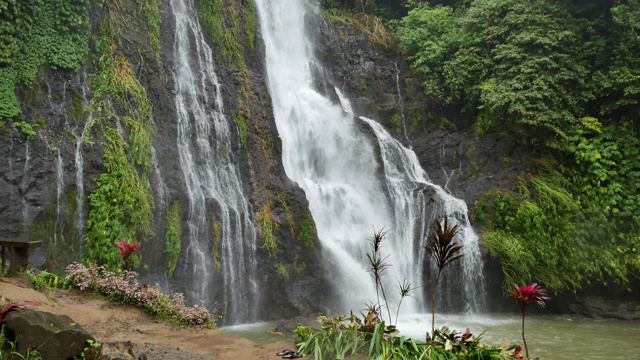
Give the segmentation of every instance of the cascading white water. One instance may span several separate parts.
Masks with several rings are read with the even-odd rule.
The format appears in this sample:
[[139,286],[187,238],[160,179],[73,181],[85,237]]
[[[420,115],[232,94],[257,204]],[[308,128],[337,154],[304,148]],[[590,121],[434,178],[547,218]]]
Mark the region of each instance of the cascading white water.
[[[82,145],[90,139],[89,133],[94,121],[93,113],[89,111],[84,124],[79,132],[80,124],[72,130],[73,135],[76,141],[75,143],[74,160],[76,170],[75,174],[76,188],[76,204],[77,206],[75,223],[78,237],[76,245],[78,250],[82,249],[84,233],[84,227],[85,223],[84,210],[85,197],[84,190],[84,158]],[[86,108],[89,102],[88,88],[86,70],[84,69],[78,76],[78,81],[81,85],[82,101],[83,108]]]
[[304,21],[306,12],[310,10],[307,2],[296,0],[281,0],[277,1],[258,1],[263,36],[266,44],[267,68],[269,84],[277,127],[283,143],[283,164],[288,177],[295,181],[305,190],[318,231],[318,235],[326,252],[324,261],[337,275],[334,279],[334,285],[341,291],[342,310],[361,309],[364,304],[376,299],[375,286],[366,270],[365,260],[368,249],[366,239],[376,230],[391,227],[390,212],[381,185],[376,176],[377,166],[372,146],[367,139],[356,127],[351,116],[345,113],[341,107],[318,93],[314,88],[310,66],[312,62],[311,45],[305,37]]
[[[482,265],[478,239],[470,225],[466,203],[452,196],[441,187],[429,181],[414,152],[404,147],[387,132],[381,125],[370,119],[361,117],[374,131],[380,147],[382,156],[386,183],[394,211],[397,242],[400,246],[394,246],[393,250],[401,252],[400,258],[408,260],[402,265],[404,274],[410,274],[425,261],[424,246],[420,246],[427,229],[435,219],[444,214],[456,223],[461,225],[462,231],[458,241],[463,247],[462,268],[462,284],[464,288],[463,298],[468,310],[477,312],[484,309],[484,279],[482,275]],[[430,199],[425,197],[424,188],[430,189],[437,203],[428,203]],[[414,285],[422,283],[422,278],[412,280]]]
[[[159,163],[157,153],[155,147],[152,146],[151,151],[151,163],[153,170],[153,178],[154,182],[152,186],[156,195],[155,198],[155,203],[156,213],[156,224],[157,224],[165,219],[167,212],[167,199],[169,195],[169,190],[164,180],[163,172]],[[162,258],[164,244],[158,242],[154,245],[155,249],[151,252],[154,254],[153,261],[151,261],[149,265],[151,268],[160,269],[163,267]]]
[[[373,146],[356,124],[347,101],[343,98],[342,107],[319,94],[314,87],[311,64],[316,64],[311,44],[305,33],[304,20],[308,12],[317,10],[310,2],[295,0],[257,1],[266,49],[266,63],[276,123],[283,145],[283,162],[287,175],[305,190],[325,253],[324,261],[333,274],[333,282],[340,295],[340,311],[358,310],[377,298],[373,280],[367,272],[366,253],[370,251],[368,240],[375,230],[387,229],[389,237],[384,256],[389,255],[388,262],[393,265],[387,274],[392,283],[406,279],[415,286],[422,286],[422,268],[424,261],[423,241],[427,227],[433,219],[425,218],[426,204],[422,191],[416,191],[418,187],[430,186],[413,152],[386,138],[388,134],[373,121],[365,120],[375,131],[382,153],[384,182],[380,180]],[[440,198],[442,212],[432,215],[440,217],[446,212],[456,213],[455,218],[461,222],[466,221],[466,205],[435,186],[433,193]],[[465,229],[465,241],[474,242],[473,231]],[[417,293],[419,307],[425,305],[421,295]],[[408,305],[405,310],[419,310]]]
[[[55,244],[60,240],[64,240],[63,230],[58,228],[62,226],[61,218],[61,197],[63,192],[64,186],[63,157],[59,149],[56,153],[56,216],[55,227],[53,235],[53,244]],[[60,235],[60,239],[58,239],[58,235]]]
[[187,244],[181,259],[186,265],[186,274],[178,275],[191,282],[186,288],[187,298],[193,302],[202,300],[209,306],[214,293],[222,290],[211,286],[217,273],[211,252],[213,244],[212,223],[213,207],[215,207],[215,220],[220,226],[220,254],[212,254],[219,257],[224,285],[224,313],[226,322],[243,322],[256,320],[258,299],[256,276],[256,234],[238,170],[234,163],[229,122],[224,113],[220,87],[215,70],[212,51],[205,41],[192,0],[171,0],[171,7],[175,17],[174,68],[173,75],[175,82],[178,135],[177,142],[181,167],[189,201]]

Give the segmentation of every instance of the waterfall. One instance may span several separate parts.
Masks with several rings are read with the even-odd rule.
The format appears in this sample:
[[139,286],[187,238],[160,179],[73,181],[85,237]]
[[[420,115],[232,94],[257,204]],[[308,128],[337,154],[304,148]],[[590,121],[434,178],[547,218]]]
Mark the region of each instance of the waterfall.
[[[387,132],[381,125],[370,119],[361,117],[374,131],[380,147],[383,161],[385,181],[394,211],[394,219],[397,241],[393,246],[394,253],[399,253],[401,259],[408,259],[402,265],[402,274],[412,274],[425,260],[424,246],[420,246],[429,226],[443,213],[456,223],[461,225],[462,233],[458,240],[459,244],[463,246],[462,266],[458,267],[462,272],[461,280],[464,291],[462,295],[467,310],[476,312],[484,309],[484,282],[478,237],[470,226],[466,203],[452,196],[441,187],[429,181],[414,152],[404,147]],[[420,284],[423,280],[419,277],[411,278],[412,284]],[[433,195],[434,203],[430,203],[424,193]],[[449,277],[456,274],[447,273]]]
[[78,249],[82,249],[82,243],[84,235],[84,225],[85,221],[84,212],[84,205],[85,201],[84,190],[84,163],[82,145],[88,138],[88,132],[94,120],[92,113],[88,113],[88,118],[85,123],[80,134],[74,134],[76,139],[74,156],[76,171],[76,201],[77,205],[76,218],[76,227],[78,235]]
[[[376,162],[375,146],[361,129],[364,124],[357,124],[346,99],[337,104],[322,96],[314,87],[312,68],[317,62],[312,51],[313,45],[306,36],[304,20],[307,14],[318,10],[308,2],[295,0],[257,1],[266,49],[266,64],[276,123],[283,146],[283,162],[287,175],[305,190],[323,247],[325,264],[339,293],[341,312],[356,311],[377,298],[373,280],[367,272],[366,254],[370,249],[368,241],[374,230],[389,229],[387,246],[383,248],[391,266],[388,270],[386,288],[405,279],[415,286],[422,286],[422,267],[425,262],[423,244],[427,229],[433,221],[446,213],[465,226],[464,244],[469,252],[477,253],[477,239],[468,225],[465,204],[429,182],[417,161],[415,154],[390,137],[378,124],[368,119],[362,119],[375,133],[381,153],[382,165]],[[417,301],[403,310],[423,310],[426,304],[422,294],[416,294]],[[475,254],[470,260],[465,256],[464,273],[476,273],[475,277],[469,276],[470,283],[482,277],[476,268],[466,270],[467,262],[475,262]],[[381,167],[384,175],[378,174]]]
[[[62,228],[58,230],[58,227],[62,227],[64,225],[61,221],[61,198],[64,188],[64,181],[63,160],[62,155],[59,149],[56,151],[56,214],[55,229],[53,235],[53,244],[56,244],[58,240],[64,241],[64,233]],[[60,234],[60,239],[58,239],[58,234]]]
[[26,200],[27,196],[26,195],[28,188],[29,182],[28,178],[30,175],[30,168],[29,170],[30,162],[30,141],[25,142],[25,156],[23,160],[24,162],[23,179],[22,177],[21,188],[22,192],[21,200],[22,206],[23,224],[25,231],[31,223],[31,218],[29,210],[29,206]]
[[[186,282],[186,298],[192,302],[202,301],[212,307],[213,298],[221,289],[213,288],[214,278],[221,275],[224,283],[224,322],[235,323],[257,320],[258,295],[255,254],[256,250],[256,235],[251,216],[250,206],[244,194],[239,172],[235,164],[229,122],[224,113],[220,86],[215,70],[212,51],[205,41],[193,0],[171,0],[171,6],[175,19],[175,39],[173,52],[175,63],[173,74],[176,90],[175,104],[177,111],[177,144],[181,168],[189,202],[186,237],[181,258],[184,270],[178,271],[176,275],[181,281]],[[219,254],[211,254],[217,241]],[[220,263],[220,270],[215,268]]]
[[[169,190],[165,182],[161,167],[158,160],[156,149],[153,145],[151,151],[151,163],[153,170],[154,178],[153,188],[156,194],[155,200],[156,217],[155,224],[164,223],[164,219],[166,216],[168,207],[167,203],[167,199],[169,196]],[[152,245],[154,249],[150,252],[154,255],[153,260],[149,265],[152,269],[157,269],[160,273],[163,266],[162,261],[162,255],[164,252],[164,245],[162,241],[157,241]]]
[[398,104],[400,108],[400,113],[402,121],[403,130],[404,136],[408,143],[411,144],[411,140],[409,138],[407,134],[406,118],[405,114],[404,105],[402,98],[400,75],[401,75],[397,62],[394,63],[396,70],[396,85],[398,97]]
[[[78,238],[76,243],[77,251],[81,251],[83,244],[85,219],[84,210],[85,199],[84,188],[84,158],[82,146],[90,138],[89,133],[94,121],[93,113],[89,111],[83,127],[80,123],[71,131],[75,138],[74,159],[75,167],[76,197],[76,204],[77,206],[75,224]],[[84,69],[78,76],[78,83],[81,84],[82,96],[82,106],[86,109],[89,103],[88,96],[89,91],[87,81],[86,69]],[[79,133],[77,129],[81,129]]]

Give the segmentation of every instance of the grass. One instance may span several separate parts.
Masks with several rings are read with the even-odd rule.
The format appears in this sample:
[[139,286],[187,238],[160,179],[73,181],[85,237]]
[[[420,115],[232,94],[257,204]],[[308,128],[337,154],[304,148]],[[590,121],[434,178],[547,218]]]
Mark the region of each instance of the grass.
[[386,28],[380,19],[372,15],[361,13],[355,13],[338,9],[325,9],[324,12],[325,17],[333,22],[342,22],[351,25],[363,33],[376,45],[386,49],[394,49],[397,45],[397,40],[394,34]]
[[276,256],[279,251],[278,246],[279,241],[275,235],[275,233],[278,227],[278,224],[274,222],[272,218],[273,217],[271,205],[268,201],[257,213],[256,219],[258,228],[262,231],[264,242],[262,248],[266,249],[268,253],[270,258]]
[[181,210],[178,201],[171,204],[166,220],[165,252],[166,256],[167,256],[164,269],[165,277],[170,278],[173,276],[181,250],[181,237],[182,233],[181,220]]
[[212,222],[212,227],[213,245],[211,253],[214,263],[214,265],[217,271],[221,271],[220,252],[220,245],[222,233],[221,232],[221,223],[216,219],[215,214],[211,214]]

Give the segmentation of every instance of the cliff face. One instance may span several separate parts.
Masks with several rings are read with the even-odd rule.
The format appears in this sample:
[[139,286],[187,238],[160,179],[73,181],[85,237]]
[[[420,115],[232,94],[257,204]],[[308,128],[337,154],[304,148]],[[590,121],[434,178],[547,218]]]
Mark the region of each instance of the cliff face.
[[[394,137],[415,152],[422,167],[431,181],[467,203],[471,214],[477,199],[491,189],[499,188],[508,191],[516,186],[519,177],[526,178],[533,165],[531,150],[517,146],[514,142],[498,136],[473,134],[472,130],[465,130],[464,119],[456,120],[456,116],[451,116],[452,121],[434,116],[433,105],[424,96],[420,84],[393,41],[381,41],[384,37],[376,32],[376,25],[365,16],[358,19],[327,19],[315,22],[318,53],[325,63],[326,72],[317,74],[320,87],[330,94],[335,93],[335,86],[350,99],[356,116],[370,117],[383,124]],[[509,305],[502,297],[502,273],[499,262],[484,252],[484,273],[490,310],[499,310]],[[460,299],[462,294],[451,294],[450,299]]]
[[370,117],[383,124],[399,140],[416,152],[421,164],[432,181],[448,190],[451,194],[464,200],[472,207],[476,199],[492,188],[512,188],[519,176],[524,176],[532,163],[527,150],[518,148],[510,140],[493,136],[479,136],[465,130],[463,121],[451,121],[431,116],[431,105],[426,99],[415,75],[399,52],[393,38],[381,42],[384,37],[375,32],[376,23],[365,17],[354,20],[332,19],[316,22],[318,53],[325,63],[326,73],[318,75],[326,83],[322,85],[330,94],[336,86],[351,100],[356,115]]
[[[89,12],[92,36],[89,53],[78,71],[54,69],[41,65],[34,85],[15,88],[22,112],[17,118],[0,120],[0,236],[41,239],[45,245],[32,256],[32,266],[61,272],[69,262],[85,258],[89,252],[116,251],[99,244],[104,237],[115,241],[126,237],[141,242],[144,281],[175,291],[195,294],[187,298],[194,304],[202,300],[210,307],[228,312],[229,275],[225,267],[224,230],[220,223],[225,210],[212,198],[205,201],[204,221],[194,222],[193,192],[207,188],[194,186],[187,180],[179,147],[179,110],[175,104],[182,84],[176,83],[174,74],[183,66],[175,50],[177,25],[173,5],[184,3],[176,0],[138,0],[134,1],[111,1],[92,6]],[[317,304],[330,304],[332,295],[320,261],[320,247],[304,192],[286,176],[281,161],[281,145],[274,120],[264,72],[264,50],[251,1],[231,0],[199,0],[198,13],[206,41],[210,45],[222,97],[223,109],[210,105],[210,112],[221,110],[230,130],[230,141],[216,151],[217,158],[232,158],[249,204],[249,216],[257,235],[254,260],[255,273],[246,287],[255,286],[258,294],[251,306],[257,308],[255,319],[274,319],[321,312]],[[430,179],[473,206],[474,201],[491,188],[512,188],[519,176],[524,176],[531,163],[527,153],[504,139],[456,131],[456,124],[430,117],[429,104],[422,96],[420,86],[391,38],[377,32],[377,24],[366,17],[350,23],[337,19],[310,18],[322,67],[316,68],[317,87],[338,101],[337,88],[351,100],[356,115],[370,117],[384,124],[402,143],[413,148]],[[211,272],[203,282],[190,252],[198,245],[208,255],[203,261]],[[489,278],[496,279],[494,289],[500,288],[500,268],[491,262]],[[216,32],[231,33],[234,46],[218,41]],[[210,297],[202,299],[196,294],[205,286]],[[219,142],[214,131],[206,137],[211,144]],[[210,86],[196,97],[201,98],[216,90]],[[30,133],[14,123],[28,124],[35,133]],[[195,50],[187,55],[191,64],[197,60]],[[174,240],[179,229],[178,248],[168,246]],[[171,220],[171,214],[176,213],[180,221]],[[148,136],[148,146],[141,140]]]
[[[192,185],[186,181],[177,144],[179,135],[176,97],[181,93],[173,75],[181,64],[174,50],[176,39],[176,21],[171,1],[140,0],[128,2],[113,1],[90,7],[92,39],[86,60],[78,71],[58,70],[42,66],[33,86],[17,86],[16,91],[23,112],[15,118],[2,120],[0,130],[0,233],[4,237],[19,237],[42,240],[45,245],[32,256],[32,266],[61,272],[69,262],[82,259],[95,247],[87,247],[87,242],[99,244],[96,230],[110,232],[114,237],[133,233],[132,240],[141,241],[142,262],[148,266],[142,277],[167,289],[189,293],[190,289],[204,286],[198,274],[193,272],[188,253],[192,246]],[[249,205],[249,213],[257,234],[254,285],[258,290],[256,319],[279,318],[310,314],[318,310],[313,305],[320,296],[327,296],[318,258],[317,237],[303,191],[286,177],[281,162],[281,148],[266,87],[263,68],[264,51],[258,32],[254,38],[237,37],[244,66],[225,55],[220,45],[210,40],[224,107],[222,111],[231,131],[230,145],[221,149],[225,158],[233,158]],[[225,227],[216,220],[223,218],[219,204],[212,200],[205,203],[207,218],[197,240],[211,257],[207,262],[214,264],[209,286],[213,295],[205,303],[213,308],[225,310],[225,252],[219,240]],[[241,30],[257,31],[255,13],[242,1],[199,1],[200,16],[210,4],[242,16]],[[180,235],[178,256],[167,247],[171,225],[168,215],[172,207],[178,210]],[[147,230],[134,221],[151,204]],[[120,220],[98,228],[104,220],[98,210]],[[35,132],[32,136],[12,124],[29,124]],[[126,193],[127,180],[137,186],[138,192]],[[146,150],[138,138],[144,138],[146,128],[150,141]],[[218,134],[212,133],[207,136],[213,144]],[[174,268],[167,273],[167,263],[172,260]],[[112,80],[103,88],[100,81],[108,78]],[[119,183],[123,188],[104,189]],[[190,61],[196,61],[196,54],[188,54]],[[202,299],[190,298],[195,303]],[[125,154],[121,160],[116,154]]]

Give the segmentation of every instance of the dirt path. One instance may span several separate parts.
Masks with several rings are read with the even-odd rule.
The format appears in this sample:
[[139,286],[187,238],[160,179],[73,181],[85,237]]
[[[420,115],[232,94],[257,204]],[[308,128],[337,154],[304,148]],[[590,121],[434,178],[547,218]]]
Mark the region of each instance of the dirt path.
[[18,301],[41,301],[38,310],[69,316],[100,342],[130,341],[135,344],[145,346],[149,360],[213,359],[220,360],[246,360],[253,359],[264,360],[281,359],[274,354],[286,348],[292,349],[293,341],[288,339],[271,344],[257,344],[239,337],[223,334],[215,330],[178,328],[167,323],[155,320],[137,308],[130,306],[115,305],[106,301],[92,298],[77,290],[58,290],[43,293],[27,288],[24,278],[2,278],[0,282],[0,305]]

